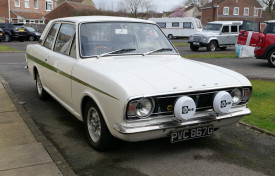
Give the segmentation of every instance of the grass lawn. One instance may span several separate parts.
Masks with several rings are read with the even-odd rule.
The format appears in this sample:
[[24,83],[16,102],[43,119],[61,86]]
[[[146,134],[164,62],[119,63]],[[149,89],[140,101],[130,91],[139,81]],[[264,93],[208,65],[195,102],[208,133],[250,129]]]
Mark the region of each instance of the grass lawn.
[[21,51],[19,50],[18,50],[12,47],[5,45],[0,45],[0,51]]
[[246,116],[241,120],[244,122],[261,128],[272,132],[275,133],[275,82],[273,81],[272,81],[251,80],[252,86],[253,86],[253,90],[251,98],[247,106],[251,109],[252,113],[250,116]]
[[182,57],[187,58],[237,58],[236,54],[234,53],[209,53],[211,54],[207,53],[209,54],[196,54],[186,55],[182,55]]
[[173,43],[174,46],[189,46],[189,43]]

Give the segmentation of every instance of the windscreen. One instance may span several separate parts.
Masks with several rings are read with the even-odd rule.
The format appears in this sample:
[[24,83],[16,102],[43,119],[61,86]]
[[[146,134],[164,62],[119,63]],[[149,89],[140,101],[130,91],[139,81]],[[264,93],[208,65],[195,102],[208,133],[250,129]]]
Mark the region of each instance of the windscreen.
[[114,54],[143,54],[147,52],[164,48],[168,48],[172,50],[164,50],[161,52],[157,52],[153,54],[177,54],[173,47],[161,31],[157,25],[144,23],[136,23],[114,22],[105,22],[103,23],[85,23],[81,24],[80,29],[80,52],[82,57],[88,57],[101,55],[106,53],[120,50],[121,51],[128,51],[126,52],[117,52]]

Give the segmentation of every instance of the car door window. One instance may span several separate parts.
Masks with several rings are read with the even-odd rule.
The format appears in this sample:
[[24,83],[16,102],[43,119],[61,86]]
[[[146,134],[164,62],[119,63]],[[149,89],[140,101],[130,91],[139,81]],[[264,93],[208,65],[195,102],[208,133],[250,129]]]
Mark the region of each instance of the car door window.
[[238,26],[231,26],[231,33],[238,33]]
[[69,55],[71,43],[72,43],[73,38],[75,31],[75,25],[73,24],[69,24],[65,23],[61,25],[59,32],[57,36],[56,43],[55,41],[54,51],[58,52],[62,54]]
[[222,33],[229,33],[229,26],[223,26]]
[[43,46],[49,49],[51,49],[54,43],[54,38],[58,29],[60,24],[59,23],[55,23],[57,24],[54,24],[49,32],[47,37],[45,41]]

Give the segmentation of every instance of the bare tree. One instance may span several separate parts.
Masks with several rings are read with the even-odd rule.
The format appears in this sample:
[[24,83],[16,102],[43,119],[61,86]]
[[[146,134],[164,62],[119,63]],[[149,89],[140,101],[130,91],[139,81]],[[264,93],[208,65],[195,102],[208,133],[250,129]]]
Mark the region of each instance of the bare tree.
[[259,0],[260,3],[264,6],[266,6],[266,11],[268,15],[269,15],[271,19],[274,19],[275,15],[274,16],[275,8],[275,0]]
[[149,12],[156,8],[155,3],[154,5],[154,0],[120,0],[120,5],[123,6],[123,9],[126,9],[127,12],[130,13],[131,16],[135,18],[139,17],[143,18],[148,15]]

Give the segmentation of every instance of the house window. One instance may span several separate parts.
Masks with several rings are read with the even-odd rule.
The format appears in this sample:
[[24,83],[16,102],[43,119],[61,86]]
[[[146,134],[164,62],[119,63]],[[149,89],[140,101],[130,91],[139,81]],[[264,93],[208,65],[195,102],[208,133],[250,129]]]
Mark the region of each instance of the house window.
[[245,7],[247,8],[244,8],[244,16],[249,16],[249,8]]
[[223,15],[229,15],[229,7],[224,7],[223,10]]
[[177,22],[172,22],[172,27],[179,27],[179,23]]
[[50,0],[46,0],[46,11],[50,11],[53,10],[53,1]]
[[20,7],[20,0],[16,0],[14,1],[15,3],[15,7]]
[[234,7],[234,11],[233,15],[239,15],[239,7]]
[[29,0],[25,0],[25,8],[30,8],[30,5]]
[[258,9],[256,8],[254,8],[254,16],[258,16]]
[[38,0],[34,0],[34,9],[38,9]]

